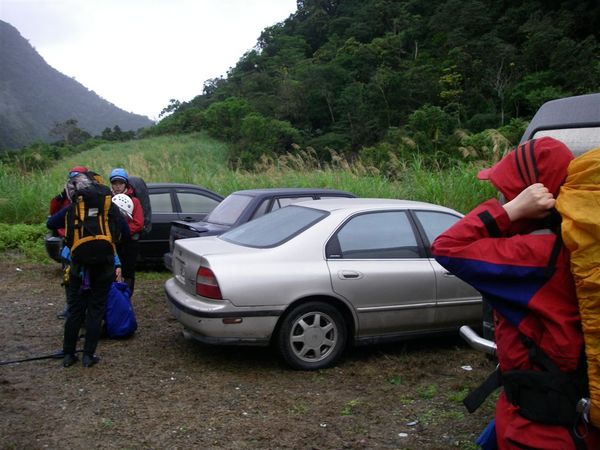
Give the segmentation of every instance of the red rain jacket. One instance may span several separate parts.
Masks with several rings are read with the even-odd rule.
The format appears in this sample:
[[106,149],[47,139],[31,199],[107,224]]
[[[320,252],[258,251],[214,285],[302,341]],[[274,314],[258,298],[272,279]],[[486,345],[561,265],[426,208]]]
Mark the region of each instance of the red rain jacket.
[[[49,216],[51,216],[63,209],[65,207],[71,204],[70,199],[66,195],[60,196],[52,198],[50,203],[49,212]],[[65,237],[65,227],[57,229],[57,234],[61,237]]]
[[[518,369],[525,370],[534,369],[520,335],[530,338],[557,364],[561,371],[570,372],[576,369],[583,346],[583,338],[573,278],[570,271],[568,251],[562,245],[551,276],[547,270],[557,237],[539,221],[525,220],[512,223],[497,199],[484,202],[436,239],[431,248],[437,261],[458,277],[475,287],[493,305],[498,361],[502,372]],[[565,178],[568,164],[573,157],[567,147],[559,141],[547,137],[534,141],[528,141],[511,152],[492,168],[482,172],[509,201],[516,197],[524,188],[537,182],[544,184],[556,197]],[[567,427],[532,422],[518,414],[518,407],[510,404],[502,391],[496,406],[496,431],[498,447],[502,449],[524,448],[557,449],[572,449],[576,447]],[[600,436],[597,429],[589,429],[586,441],[587,449],[600,449]]]
[[126,217],[127,221],[130,231],[131,236],[138,234],[143,230],[144,224],[144,214],[143,209],[139,200],[135,195],[135,193],[132,187],[129,185],[124,193],[130,197],[133,203],[133,207],[132,218]]

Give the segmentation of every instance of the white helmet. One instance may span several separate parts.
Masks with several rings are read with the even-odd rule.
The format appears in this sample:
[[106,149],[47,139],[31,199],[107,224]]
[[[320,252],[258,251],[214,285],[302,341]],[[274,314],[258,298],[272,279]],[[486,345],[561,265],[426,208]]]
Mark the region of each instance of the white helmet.
[[112,197],[112,202],[117,206],[118,206],[122,213],[126,214],[131,220],[134,207],[133,202],[129,196],[125,194],[117,194]]

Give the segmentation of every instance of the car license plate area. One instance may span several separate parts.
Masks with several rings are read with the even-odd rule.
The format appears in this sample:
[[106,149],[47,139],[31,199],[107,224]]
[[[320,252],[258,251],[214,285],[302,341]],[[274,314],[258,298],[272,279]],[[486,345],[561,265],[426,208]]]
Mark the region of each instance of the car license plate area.
[[176,259],[176,263],[174,269],[174,274],[177,281],[182,284],[185,285],[185,279],[186,281],[185,272],[185,264],[183,260],[179,258],[174,258]]

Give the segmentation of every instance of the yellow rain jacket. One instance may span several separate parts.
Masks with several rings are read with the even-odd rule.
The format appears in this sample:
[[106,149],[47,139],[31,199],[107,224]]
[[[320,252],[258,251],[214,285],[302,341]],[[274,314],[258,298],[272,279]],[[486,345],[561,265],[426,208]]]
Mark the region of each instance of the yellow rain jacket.
[[591,403],[589,415],[591,423],[596,427],[600,427],[600,147],[587,152],[570,162],[566,181],[560,190],[556,206],[562,217],[562,236],[565,244],[571,253],[571,268],[575,281],[576,289],[583,329],[586,356],[588,363],[588,372]]

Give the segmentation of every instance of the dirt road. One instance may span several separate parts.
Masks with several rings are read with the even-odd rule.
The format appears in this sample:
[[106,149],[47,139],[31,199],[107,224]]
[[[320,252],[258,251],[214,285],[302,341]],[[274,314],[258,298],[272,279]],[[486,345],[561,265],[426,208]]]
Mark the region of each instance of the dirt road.
[[[493,367],[482,355],[467,348],[458,338],[430,339],[390,345],[352,349],[338,367],[315,372],[290,371],[269,348],[211,347],[183,339],[178,323],[171,319],[163,296],[163,284],[169,274],[139,273],[134,302],[140,328],[131,340],[101,340],[97,354],[103,359],[93,368],[84,368],[79,364],[65,370],[57,358],[0,366],[0,449],[187,449],[198,448],[225,449],[420,449],[477,448],[471,443],[493,415],[493,401],[489,400],[477,413],[469,415],[460,402],[467,390],[481,382]],[[4,361],[53,353],[61,348],[63,321],[55,318],[65,302],[56,265],[20,264],[8,254],[0,262],[0,340],[0,360]]]

